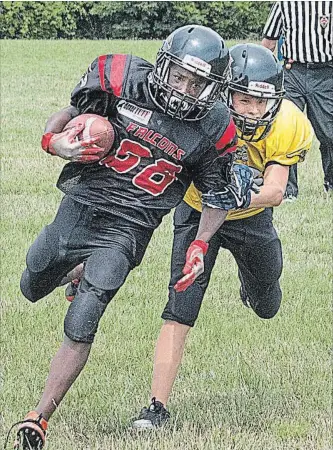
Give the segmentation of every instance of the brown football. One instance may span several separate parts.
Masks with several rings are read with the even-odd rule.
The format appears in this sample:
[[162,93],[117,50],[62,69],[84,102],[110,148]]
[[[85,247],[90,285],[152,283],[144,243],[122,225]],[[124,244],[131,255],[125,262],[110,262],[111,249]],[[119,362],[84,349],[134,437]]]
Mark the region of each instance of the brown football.
[[101,157],[105,156],[111,149],[114,143],[115,135],[114,129],[111,123],[105,118],[101,116],[94,114],[83,114],[76,117],[66,124],[64,131],[68,129],[72,128],[76,126],[80,123],[84,123],[85,125],[84,129],[78,134],[77,139],[81,141],[84,140],[84,141],[88,140],[92,138],[98,138],[96,142],[92,146],[97,146],[105,149]]

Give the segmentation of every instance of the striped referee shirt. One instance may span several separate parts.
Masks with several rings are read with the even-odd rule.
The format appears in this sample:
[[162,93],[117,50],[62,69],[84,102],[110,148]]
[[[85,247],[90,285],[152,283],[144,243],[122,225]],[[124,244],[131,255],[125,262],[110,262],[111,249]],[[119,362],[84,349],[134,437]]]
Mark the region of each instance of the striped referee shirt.
[[284,37],[284,42],[281,48],[281,51],[284,58],[289,59],[303,63],[308,62],[327,62],[333,59],[333,1],[281,1],[274,4],[266,23],[263,33],[265,38],[275,40],[282,36]]

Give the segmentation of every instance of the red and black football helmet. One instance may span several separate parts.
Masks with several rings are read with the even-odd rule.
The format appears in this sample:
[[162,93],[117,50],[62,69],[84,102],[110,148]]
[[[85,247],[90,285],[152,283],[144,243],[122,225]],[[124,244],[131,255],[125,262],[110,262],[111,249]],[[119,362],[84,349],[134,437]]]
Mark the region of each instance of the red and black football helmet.
[[[231,79],[226,90],[227,102],[237,128],[238,136],[242,139],[246,141],[256,142],[262,139],[267,135],[278,112],[284,95],[284,78],[282,66],[270,50],[260,45],[254,44],[239,44],[234,46],[230,49],[231,65]],[[263,117],[259,119],[250,118],[236,112],[233,107],[232,96],[234,92],[241,92],[255,97],[267,99],[266,111]]]
[[[168,115],[183,120],[198,120],[204,117],[213,107],[230,78],[230,63],[229,52],[221,36],[210,28],[197,25],[188,25],[175,30],[164,42],[158,53],[154,68],[149,78],[149,90],[154,103]],[[169,76],[170,64],[175,64],[205,79],[205,86],[197,97],[180,92],[169,84]]]

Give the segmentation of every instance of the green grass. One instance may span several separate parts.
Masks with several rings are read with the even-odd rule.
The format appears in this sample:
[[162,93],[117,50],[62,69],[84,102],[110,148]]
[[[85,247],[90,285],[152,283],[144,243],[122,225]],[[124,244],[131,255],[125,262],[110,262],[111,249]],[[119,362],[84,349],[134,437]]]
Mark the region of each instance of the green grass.
[[[172,235],[171,216],[166,218],[152,240],[142,265],[131,274],[105,314],[88,364],[50,422],[48,450],[124,449],[133,450],[154,449],[289,450],[327,450],[331,448],[331,400],[332,384],[330,348],[332,344],[332,201],[326,199],[322,191],[322,172],[318,145],[316,141],[309,156],[299,169],[300,196],[297,202],[283,205],[275,210],[275,222],[284,248],[284,269],[281,281],[284,295],[280,312],[273,320],[263,321],[241,305],[238,295],[237,266],[227,251],[221,253],[196,326],[189,337],[184,361],[173,391],[169,406],[173,418],[170,428],[159,433],[137,434],[127,431],[129,421],[147,401],[150,390],[154,345],[162,322],[160,316],[166,300]],[[51,359],[62,341],[64,316],[68,306],[61,288],[34,306],[24,299],[19,291],[19,279],[25,264],[26,251],[42,227],[53,219],[61,194],[54,186],[63,162],[41,152],[39,142],[45,122],[50,114],[68,104],[70,92],[88,65],[97,55],[109,52],[132,52],[153,61],[159,42],[55,41],[1,41],[1,146],[2,150],[1,191],[1,363],[0,444],[9,426],[37,404],[42,391]]]

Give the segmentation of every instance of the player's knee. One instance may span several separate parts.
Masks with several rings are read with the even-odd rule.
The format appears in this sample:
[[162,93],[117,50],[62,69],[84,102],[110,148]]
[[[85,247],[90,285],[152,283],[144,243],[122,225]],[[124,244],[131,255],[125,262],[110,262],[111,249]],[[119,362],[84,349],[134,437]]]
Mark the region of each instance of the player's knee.
[[256,307],[258,308],[253,308],[256,315],[262,319],[271,319],[276,315],[279,310],[280,305],[279,305],[274,308],[270,307],[271,308],[264,308]]
[[176,322],[182,325],[186,325],[190,327],[193,327],[198,316],[203,298],[205,292],[203,288],[198,282],[195,282],[183,292],[176,292],[172,284],[169,287],[169,299],[162,314],[162,318],[165,320]]
[[24,297],[28,299],[30,302],[34,303],[40,299],[44,296],[44,294],[42,290],[35,287],[32,281],[30,273],[26,268],[21,277],[20,284],[20,289]]
[[64,325],[64,331],[66,336],[73,341],[85,343],[92,343],[96,334],[100,320],[111,298],[115,295],[116,291],[106,291],[93,286],[84,279],[82,279],[77,293],[66,314]]
[[123,252],[119,251],[119,248],[104,248],[96,251],[88,258],[85,267],[85,278],[92,286],[105,291],[117,289],[124,283],[131,268],[129,258]]
[[280,308],[282,297],[282,293],[279,285],[276,285],[275,287],[269,290],[267,294],[263,297],[254,301],[250,300],[251,305],[254,311],[260,318],[265,319],[272,319],[276,315]]

